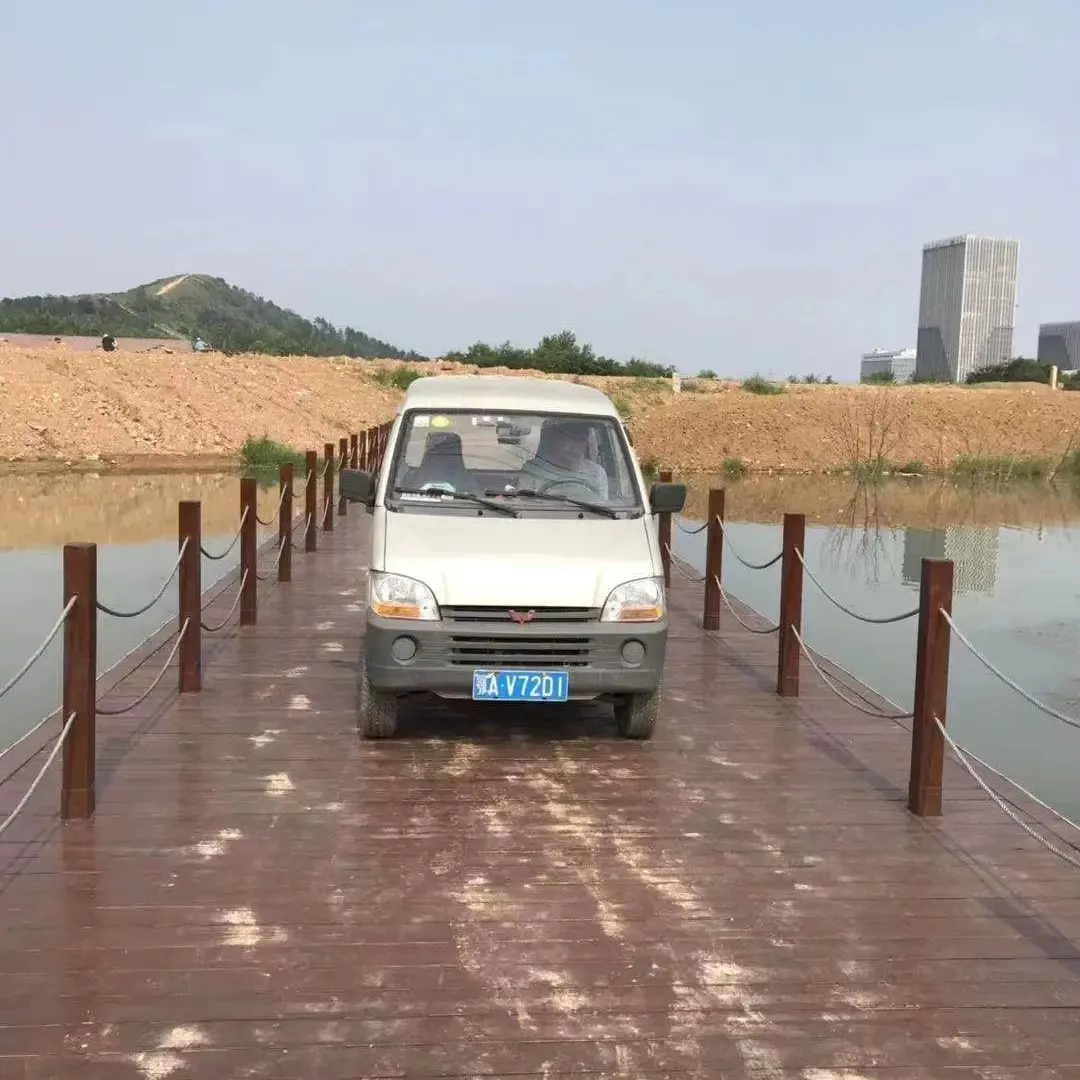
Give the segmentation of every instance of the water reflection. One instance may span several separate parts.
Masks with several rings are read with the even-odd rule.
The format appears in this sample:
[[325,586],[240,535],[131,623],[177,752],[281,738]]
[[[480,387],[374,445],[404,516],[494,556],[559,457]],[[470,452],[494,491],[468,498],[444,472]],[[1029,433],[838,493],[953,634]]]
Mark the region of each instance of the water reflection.
[[995,528],[956,526],[937,530],[905,529],[904,534],[901,576],[903,581],[918,588],[921,580],[921,560],[925,558],[953,560],[954,566],[954,595],[969,593],[993,594],[997,577],[1000,529]]
[[[770,559],[780,547],[780,520],[784,512],[807,513],[806,565],[832,595],[849,608],[874,618],[910,610],[918,595],[922,557],[947,558],[955,561],[955,616],[967,636],[990,659],[1048,705],[1075,716],[1080,707],[1080,491],[1037,484],[989,489],[922,481],[855,487],[833,478],[786,477],[727,484],[728,536],[738,554],[755,563]],[[949,724],[962,743],[1066,812],[1080,814],[1080,796],[1074,778],[1080,763],[1080,733],[1044,715],[1008,690],[956,642],[950,662]],[[807,641],[907,711],[912,707],[916,621],[870,627],[842,613],[807,579],[804,597],[804,630]],[[727,588],[773,622],[778,618],[779,568],[753,573],[725,554],[723,574]],[[705,537],[675,531],[675,551],[700,569],[704,563]],[[688,507],[704,515],[708,480],[694,484]]]
[[[176,561],[179,501],[198,500],[202,503],[203,543],[212,553],[226,549],[240,521],[239,472],[193,474],[65,474],[0,476],[0,687],[6,683],[46,636],[62,608],[62,545],[75,541],[97,542],[99,595],[102,602],[121,610],[137,610],[156,592]],[[59,706],[61,634],[17,687],[0,702],[0,749]],[[152,609],[138,618],[123,620],[102,617],[99,622],[98,672],[106,670],[178,611],[176,589],[172,586]],[[206,589],[238,564],[239,544],[222,560],[202,560],[202,582]],[[260,476],[258,514],[267,521],[274,515],[278,499],[276,477]],[[260,540],[277,531],[260,529]]]

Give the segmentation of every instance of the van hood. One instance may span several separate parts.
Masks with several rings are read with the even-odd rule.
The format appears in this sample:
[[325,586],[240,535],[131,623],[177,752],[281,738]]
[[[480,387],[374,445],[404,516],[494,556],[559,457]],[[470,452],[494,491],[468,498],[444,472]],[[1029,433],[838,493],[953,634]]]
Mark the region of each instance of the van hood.
[[539,517],[470,517],[446,514],[386,513],[383,569],[422,581],[432,589],[439,605],[472,606],[532,606],[601,607],[614,587],[629,580],[658,575],[644,518],[615,520]]

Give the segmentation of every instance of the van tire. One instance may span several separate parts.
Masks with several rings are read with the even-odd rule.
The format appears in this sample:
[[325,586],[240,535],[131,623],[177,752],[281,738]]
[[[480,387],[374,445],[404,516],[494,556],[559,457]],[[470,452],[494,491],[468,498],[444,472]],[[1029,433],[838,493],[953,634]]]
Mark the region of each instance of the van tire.
[[366,667],[363,657],[361,657],[358,679],[358,718],[361,735],[366,739],[377,739],[393,737],[396,731],[398,715],[398,702],[395,694],[377,690],[372,687],[366,673]]
[[644,740],[650,739],[654,733],[659,714],[662,693],[659,685],[650,693],[627,695],[615,703],[616,721],[619,735],[625,738]]

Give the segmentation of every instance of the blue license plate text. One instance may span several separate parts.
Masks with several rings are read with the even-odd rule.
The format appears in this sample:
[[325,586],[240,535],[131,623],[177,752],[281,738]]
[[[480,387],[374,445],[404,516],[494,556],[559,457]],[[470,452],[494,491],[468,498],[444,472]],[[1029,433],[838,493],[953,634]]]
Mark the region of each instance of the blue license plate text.
[[569,690],[569,673],[565,671],[491,670],[482,669],[473,671],[472,700],[482,700],[516,702],[567,702]]

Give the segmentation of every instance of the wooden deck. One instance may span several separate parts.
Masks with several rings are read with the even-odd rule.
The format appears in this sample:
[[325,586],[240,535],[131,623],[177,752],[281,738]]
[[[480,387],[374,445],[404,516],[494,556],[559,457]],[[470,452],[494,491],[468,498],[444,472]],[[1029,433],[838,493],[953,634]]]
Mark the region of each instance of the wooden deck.
[[[402,1076],[799,1078],[803,1080],[1045,1080],[1080,1076],[1080,875],[1027,838],[951,763],[944,819],[924,823],[905,812],[908,739],[901,725],[854,714],[805,673],[801,699],[775,697],[775,638],[752,637],[726,619],[723,632],[701,632],[698,588],[677,586],[666,721],[652,743],[618,740],[610,712],[417,708],[394,741],[364,744],[355,736],[355,658],[360,647],[367,518],[352,507],[312,557],[295,553],[292,584],[261,587],[259,625],[207,647],[203,693],[182,699],[163,688],[132,716],[99,722],[99,808],[93,822],[59,826],[51,782],[0,846],[0,1079],[5,1080],[223,1080],[244,1077],[332,1080]],[[155,671],[151,662],[115,693],[136,696]]]

